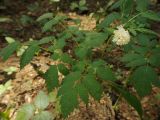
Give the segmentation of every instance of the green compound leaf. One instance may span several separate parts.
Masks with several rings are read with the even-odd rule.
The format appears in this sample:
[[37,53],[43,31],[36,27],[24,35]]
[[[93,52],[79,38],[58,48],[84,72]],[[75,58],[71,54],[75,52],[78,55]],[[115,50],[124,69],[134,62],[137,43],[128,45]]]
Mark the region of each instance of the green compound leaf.
[[102,67],[106,65],[106,61],[105,61],[101,59],[96,59],[98,60],[93,61],[92,66],[95,70],[96,69],[100,67]]
[[141,118],[143,113],[142,107],[140,101],[136,98],[138,97],[136,97],[126,90],[124,89],[120,86],[114,83],[112,83],[113,87],[119,92],[120,92],[120,93],[131,106],[135,108],[135,109],[138,113],[140,116]]
[[103,44],[104,41],[108,38],[108,34],[106,33],[105,33],[91,32],[86,34],[86,38],[83,44],[87,47],[91,48],[94,47],[101,46],[99,45]]
[[66,76],[63,80],[63,82],[61,86],[61,87],[58,92],[58,96],[61,96],[67,92],[69,92],[76,86],[74,86],[77,81],[81,78],[81,72],[77,71],[76,72],[72,72]]
[[37,108],[41,110],[44,110],[49,104],[49,99],[47,95],[45,95],[47,94],[42,91],[40,91],[36,97],[34,101],[34,103],[36,107]]
[[138,59],[136,59],[126,64],[127,67],[133,67],[145,65],[147,64],[147,60],[143,57],[142,57]]
[[157,33],[152,30],[145,28],[135,28],[137,29],[133,29],[135,30],[142,33],[149,34],[157,36],[159,36],[158,33]]
[[142,97],[147,95],[150,94],[152,88],[151,84],[155,81],[159,82],[158,77],[156,73],[152,67],[146,66],[140,66],[142,67],[138,67],[133,73],[130,78],[130,82],[132,83],[136,90],[139,95],[142,96]]
[[55,53],[51,55],[51,59],[55,60],[59,60],[65,63],[72,64],[73,63],[73,59],[72,58],[69,54],[66,53],[54,52]]
[[149,47],[150,45],[150,40],[149,35],[144,34],[140,33],[142,34],[138,34],[137,37],[138,41],[137,39],[138,44],[139,44],[143,46]]
[[58,24],[58,21],[54,19],[52,19],[46,23],[45,24],[42,29],[43,33],[44,32],[51,30],[54,25]]
[[53,120],[52,114],[48,111],[43,111],[39,113],[34,116],[32,120]]
[[18,111],[17,113],[16,120],[30,120],[31,118],[34,114],[35,109],[34,105],[30,104],[24,104]]
[[121,11],[123,15],[127,15],[127,16],[132,12],[134,4],[134,1],[132,0],[123,0],[122,3],[121,7]]
[[81,59],[83,59],[87,57],[88,56],[90,56],[92,51],[91,50],[92,48],[97,47],[103,44],[106,39],[108,38],[108,34],[104,33],[92,32],[88,33],[86,33],[86,38],[75,51],[76,56],[80,58]]
[[151,49],[147,47],[144,47],[140,46],[142,47],[135,45],[133,45],[132,48],[135,52],[142,55],[142,56],[146,56],[144,55],[147,54],[147,52]]
[[46,32],[51,30],[53,26],[54,26],[66,19],[66,17],[64,16],[58,16],[57,14],[57,16],[46,23],[45,24],[42,29],[43,32]]
[[61,107],[61,109],[63,117],[67,118],[66,117],[72,112],[73,112],[73,111],[78,105],[77,95],[77,91],[74,89],[71,90],[71,91],[64,93],[64,96],[63,94],[60,101]]
[[159,23],[160,19],[160,15],[152,11],[148,11],[143,13],[142,12],[142,16],[151,20],[158,21]]
[[87,89],[91,95],[92,96],[97,100],[99,100],[101,98],[102,92],[103,91],[102,87],[99,82],[98,82],[93,74],[89,74],[85,76],[84,77],[84,78],[82,82]]
[[69,69],[63,64],[58,64],[58,68],[59,72],[63,74],[64,75],[70,74],[69,73]]
[[57,49],[62,49],[66,44],[65,39],[57,39],[59,40],[55,41],[54,49],[56,50]]
[[73,65],[72,70],[73,71],[79,71],[83,72],[85,69],[86,63],[88,62],[84,61],[77,61],[79,62],[75,62],[77,63]]
[[17,49],[20,45],[20,42],[17,41],[15,42],[10,43],[7,47],[3,48],[0,53],[0,58],[1,56],[4,61],[6,61]]
[[97,74],[100,78],[104,80],[108,80],[115,81],[116,79],[116,78],[112,71],[109,67],[99,67],[97,70]]
[[[125,54],[121,59],[122,62],[125,62],[127,67],[134,67],[143,65],[147,64],[147,61],[144,56],[136,53],[127,53],[129,54]],[[137,49],[138,52],[142,52],[142,55],[144,51],[140,49],[141,50]]]
[[61,61],[63,61],[65,63],[72,64],[73,63],[73,59],[72,58],[69,54],[65,53],[63,53],[61,57]]
[[77,84],[81,77],[81,72],[80,72],[76,71],[78,72],[73,72],[69,74],[65,77],[61,86],[61,87],[58,92],[58,96],[61,96],[60,102],[61,106],[61,109],[63,117],[67,117],[74,109],[75,108],[77,107],[78,103],[77,96],[78,98],[77,87],[76,89]]
[[118,0],[120,1],[115,1],[115,3],[113,3],[113,4],[109,9],[109,10],[113,10],[119,8],[123,1],[124,0]]
[[31,61],[35,54],[37,52],[41,49],[40,48],[37,44],[33,44],[35,45],[32,45],[26,49],[26,50],[21,57],[20,62],[20,68],[22,69],[23,68]]
[[126,62],[130,62],[134,60],[139,58],[140,56],[141,58],[141,55],[134,53],[127,53],[129,54],[125,54],[121,59],[121,61]]
[[122,95],[127,101],[131,106],[133,106],[140,116],[141,117],[143,113],[142,107],[140,102],[137,98],[127,91],[122,89],[119,89],[119,90]]
[[108,27],[111,23],[120,18],[120,14],[116,12],[114,12],[110,14],[97,26],[98,29],[102,29]]
[[44,37],[38,41],[39,46],[40,45],[48,43],[51,41],[52,41],[56,38],[53,36],[46,36],[48,37]]
[[56,66],[54,65],[50,66],[50,67],[43,76],[43,77],[45,80],[46,85],[49,92],[50,92],[56,87],[59,85],[58,78],[58,71]]
[[80,0],[79,3],[80,6],[84,6],[86,4],[86,0]]
[[89,95],[88,91],[83,84],[78,84],[76,87],[78,94],[84,103],[87,104],[89,99]]
[[149,2],[151,1],[147,0],[136,0],[137,6],[137,8],[136,9],[141,12],[144,11],[146,11],[149,5]]
[[76,49],[75,52],[76,56],[80,59],[83,59],[87,57],[89,53],[89,51],[90,49],[86,47],[80,47]]
[[53,13],[46,13],[38,17],[36,21],[40,22],[41,21],[45,19],[53,18]]
[[[160,67],[160,54],[152,54],[149,58],[149,63],[154,66],[156,67]],[[159,51],[159,53],[160,53],[160,52]]]

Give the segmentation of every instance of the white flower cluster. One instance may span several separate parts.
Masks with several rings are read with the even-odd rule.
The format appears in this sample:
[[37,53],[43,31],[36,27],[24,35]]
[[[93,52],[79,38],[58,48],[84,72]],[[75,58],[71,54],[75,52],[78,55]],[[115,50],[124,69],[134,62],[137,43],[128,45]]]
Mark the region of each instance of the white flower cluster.
[[126,31],[121,24],[120,26],[117,27],[117,30],[114,31],[114,36],[112,41],[118,45],[125,45],[129,43],[130,39],[130,35],[127,29]]

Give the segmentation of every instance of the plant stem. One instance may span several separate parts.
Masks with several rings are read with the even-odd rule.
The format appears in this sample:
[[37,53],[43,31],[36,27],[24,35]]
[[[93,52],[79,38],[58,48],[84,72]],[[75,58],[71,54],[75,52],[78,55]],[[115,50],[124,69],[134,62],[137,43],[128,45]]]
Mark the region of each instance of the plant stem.
[[106,48],[108,46],[112,38],[112,37],[111,35],[106,44]]
[[113,106],[113,109],[116,109],[118,105],[118,103],[121,97],[122,97],[121,93],[118,97],[118,98]]

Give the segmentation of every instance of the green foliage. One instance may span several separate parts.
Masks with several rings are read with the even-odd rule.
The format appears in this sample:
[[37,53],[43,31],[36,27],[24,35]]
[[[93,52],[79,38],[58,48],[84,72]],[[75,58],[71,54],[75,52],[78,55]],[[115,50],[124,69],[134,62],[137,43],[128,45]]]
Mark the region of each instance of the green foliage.
[[126,54],[124,57],[123,55],[122,61],[127,63],[126,66],[129,67],[134,67],[143,65],[147,64],[147,62],[145,58],[143,58],[145,57],[141,55],[136,53],[130,53]]
[[116,12],[112,12],[114,13],[110,13],[97,27],[99,29],[104,29],[110,25],[111,23],[120,18],[120,14]]
[[54,40],[56,38],[53,36],[46,36],[48,37],[44,37],[38,41],[38,45],[40,45],[48,43]]
[[68,68],[63,64],[58,64],[58,68],[59,72],[63,74],[63,75],[67,75],[69,72]]
[[4,84],[5,85],[0,85],[0,96],[6,92],[8,90],[12,89],[11,82],[11,80],[9,80],[9,81]]
[[29,46],[23,45],[17,50],[17,56],[22,56],[25,51],[28,47]]
[[61,98],[60,105],[61,103],[61,110],[63,114],[63,117],[67,117],[74,109],[75,108],[77,107],[78,103],[77,97],[77,93],[73,88],[70,92],[66,92]]
[[0,58],[1,56],[3,60],[6,61],[18,48],[20,44],[17,40],[16,42],[14,42],[10,43],[7,47],[3,48],[0,53]]
[[[16,120],[23,120],[21,119],[26,120],[45,120],[43,119],[48,120],[52,120],[53,118],[52,114],[48,111],[46,111],[44,110],[48,107],[49,103],[49,98],[47,94],[42,91],[40,91],[36,97],[33,103],[24,104],[18,111],[16,116]],[[38,113],[36,113],[37,111],[38,109]]]
[[5,37],[5,39],[8,43],[12,43],[15,42],[15,39],[11,37]]
[[89,47],[90,48],[97,47],[103,44],[104,42],[108,37],[109,36],[105,33],[101,33],[93,32],[94,33],[91,32],[86,34],[86,40],[81,44],[86,46],[83,47]]
[[[88,94],[91,93],[89,94],[95,98],[95,99],[99,100],[101,96],[102,92],[102,88],[100,84],[97,81],[94,75],[92,74],[87,75],[83,77],[81,77],[81,72],[73,72],[66,76],[62,85],[59,91],[59,96],[61,96],[61,102],[60,100],[61,105],[61,109],[64,116],[65,117],[67,117],[68,114],[73,111],[76,106],[77,108],[78,102],[78,95],[86,104],[88,101]],[[72,102],[69,101],[73,100],[72,101]]]
[[35,108],[32,104],[24,104],[18,111],[16,118],[16,120],[23,120],[21,119],[25,120],[28,120],[33,116]]
[[[63,116],[66,117],[79,105],[79,98],[85,103],[87,104],[89,100],[89,95],[99,101],[103,92],[103,83],[107,83],[109,85],[125,98],[130,105],[135,108],[141,118],[143,115],[142,107],[139,99],[127,91],[126,87],[128,84],[133,87],[140,98],[150,94],[153,85],[160,87],[160,83],[159,76],[156,69],[160,67],[160,46],[156,36],[160,35],[152,30],[151,31],[150,22],[155,21],[160,22],[160,17],[156,12],[148,10],[149,0],[141,1],[143,0],[120,0],[108,7],[112,12],[107,15],[96,27],[95,31],[89,31],[79,30],[79,28],[71,26],[68,27],[63,24],[68,20],[66,16],[55,15],[52,13],[45,13],[35,20],[42,26],[42,32],[54,33],[54,36],[48,36],[44,37],[38,41],[30,41],[24,44],[28,48],[23,51],[20,61],[20,65],[21,69],[31,61],[35,54],[41,50],[45,50],[51,54],[51,59],[55,60],[59,62],[57,65],[51,65],[47,71],[42,75],[45,80],[46,86],[50,93],[54,88],[58,90],[57,98],[59,98],[60,108]],[[113,59],[106,56],[108,52],[118,46],[113,45],[111,41],[115,35],[116,26],[120,26],[130,33],[130,42],[126,45],[117,47],[121,49],[123,54],[121,58],[117,57]],[[44,109],[34,116],[25,109],[25,106],[19,114],[19,119],[24,116],[26,120],[31,118],[31,116],[35,119],[39,120],[44,119],[51,119],[50,114],[46,111],[42,111],[48,106],[49,102],[48,97],[41,91],[36,98],[34,105],[39,109]],[[115,73],[120,66],[114,65],[111,59],[123,62],[126,70],[130,69],[130,75],[122,77],[125,84],[121,86],[116,84],[116,79],[117,77]],[[20,43],[10,39],[9,45],[0,51],[0,56],[6,61],[16,50],[20,48]],[[72,7],[80,10],[84,10],[86,2],[82,0],[78,3],[72,3]],[[62,83],[58,79],[58,72],[63,75]],[[34,111],[34,109],[29,105],[29,110]],[[43,45],[47,45],[48,48],[44,48]],[[109,64],[113,64],[112,70]],[[121,30],[122,34],[126,31]]]
[[61,106],[61,110],[64,117],[66,117],[70,114],[69,113],[73,111],[76,106],[77,108],[78,103],[77,96],[77,92],[75,88],[76,81],[80,79],[80,72],[76,72],[74,73],[70,73],[69,76],[68,74],[64,80],[62,85],[58,93],[61,98],[60,102]]
[[[144,34],[139,34],[136,39],[137,39],[135,44],[132,44],[131,47],[130,51],[121,58],[121,61],[125,62],[127,67],[135,67],[145,65],[152,64],[150,65],[157,67],[155,66],[159,66],[159,60],[155,58],[159,58],[159,53],[158,53],[159,46],[156,46],[157,42],[158,41],[154,40],[153,36],[148,35]],[[155,49],[157,52],[153,52]],[[158,64],[155,64],[156,63]]]
[[33,117],[33,120],[52,120],[52,114],[50,112],[46,111],[43,111],[37,114]]
[[146,11],[148,9],[149,3],[151,1],[147,0],[136,0],[137,8],[136,9],[141,12],[144,11]]
[[94,75],[93,74],[89,74],[85,76],[84,75],[84,80],[82,82],[91,95],[97,100],[99,100],[100,99],[102,94],[102,89],[103,91],[101,84],[100,86],[99,81],[98,83]]
[[142,16],[151,20],[158,21],[160,21],[160,15],[152,11],[149,11],[142,13]]
[[26,25],[33,23],[33,19],[29,16],[25,15],[22,15],[20,19],[21,24],[25,26]]
[[160,81],[157,74],[154,69],[148,66],[142,66],[140,67],[139,67],[135,70],[131,76],[130,81],[131,82],[132,82],[134,86],[137,91],[138,94],[143,97],[144,96],[148,95],[149,94],[150,94],[152,87],[152,83],[154,82],[156,84]]
[[88,10],[87,6],[86,5],[86,0],[80,0],[79,3],[75,2],[72,2],[70,6],[71,10],[76,10],[77,9],[81,12]]
[[50,66],[50,67],[43,76],[45,80],[46,86],[49,92],[51,92],[54,88],[58,86],[58,71],[56,66]]
[[17,71],[17,67],[10,66],[12,67],[5,68],[4,71],[5,72],[9,75],[10,75]]
[[126,15],[129,16],[133,10],[134,5],[134,1],[132,0],[122,0],[122,1],[121,5],[122,3],[121,8],[122,15]]
[[112,71],[109,67],[99,66],[101,67],[98,67],[96,71],[97,71],[97,75],[102,79],[104,80],[108,80],[115,81],[116,80],[115,76]]
[[53,18],[53,13],[46,13],[38,17],[36,21],[40,22],[41,21],[47,19]]
[[[63,22],[66,18],[65,16],[57,16],[59,15],[56,16],[48,21],[49,22],[46,22],[42,28],[43,33],[44,32],[51,31],[53,27],[59,23]],[[44,20],[44,15],[43,18]],[[41,19],[42,19],[42,18],[41,17]],[[46,18],[45,17],[45,19],[46,19]]]
[[69,74],[65,77],[61,86],[58,92],[58,96],[59,94],[60,96],[68,92],[72,91],[73,88],[74,90],[75,85],[73,85],[77,82],[76,81],[80,79],[81,74],[78,70],[77,72],[73,72]]
[[20,62],[20,68],[22,69],[23,68],[31,61],[35,54],[37,52],[41,49],[40,48],[37,44],[32,44],[34,45],[29,46],[26,50],[21,57]]
[[0,112],[0,118],[3,120],[10,120],[9,117],[9,113],[8,115],[7,111],[3,112]]
[[141,118],[143,114],[143,113],[141,104],[139,100],[134,96],[126,90],[122,88],[121,87],[114,84],[115,90],[116,88],[118,92],[119,91],[122,96],[126,99],[129,104],[135,108],[140,116]]
[[76,89],[77,89],[78,94],[80,98],[81,98],[84,103],[88,104],[89,96],[89,94],[87,88],[82,84],[78,84]]
[[39,7],[39,3],[37,2],[33,2],[33,3],[28,5],[27,8],[28,10],[32,12],[37,11]]
[[42,110],[46,108],[49,104],[49,98],[48,97],[44,92],[40,91],[36,97],[34,101],[34,103],[36,107],[37,108]]

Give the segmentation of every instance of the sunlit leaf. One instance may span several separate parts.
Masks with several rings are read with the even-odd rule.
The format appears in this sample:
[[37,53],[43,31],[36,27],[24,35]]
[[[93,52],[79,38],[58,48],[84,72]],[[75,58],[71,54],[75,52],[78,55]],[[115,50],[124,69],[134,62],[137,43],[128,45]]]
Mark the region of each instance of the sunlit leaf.
[[49,105],[49,99],[47,95],[45,95],[47,94],[42,91],[40,91],[36,97],[34,101],[34,103],[36,107],[37,108],[43,110]]
[[17,50],[20,45],[21,44],[17,41],[15,42],[10,43],[7,47],[3,48],[0,52],[0,55],[5,62],[16,50]]
[[30,120],[33,115],[34,115],[35,107],[31,104],[24,104],[18,111],[16,118],[16,120]]
[[34,57],[35,53],[39,51],[40,47],[36,44],[34,46],[34,44],[30,46],[26,49],[26,50],[21,57],[20,62],[20,67],[21,69],[25,67],[32,59]]
[[34,116],[32,120],[53,120],[52,113],[51,113],[47,111],[43,111],[39,113]]

